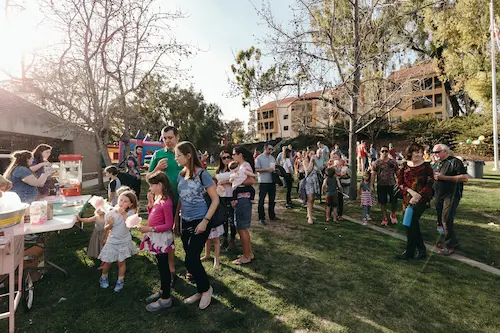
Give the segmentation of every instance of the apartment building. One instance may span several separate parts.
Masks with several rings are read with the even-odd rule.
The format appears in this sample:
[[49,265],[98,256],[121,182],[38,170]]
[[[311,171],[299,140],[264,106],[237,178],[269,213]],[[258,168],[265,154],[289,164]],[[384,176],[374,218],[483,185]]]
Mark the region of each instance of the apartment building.
[[277,138],[291,138],[305,133],[312,128],[317,127],[327,127],[331,121],[331,106],[327,103],[314,98],[320,97],[323,93],[323,91],[310,92],[299,97],[290,97],[279,100],[272,101],[259,108],[256,113],[257,117],[257,139],[260,141],[265,141]]
[[397,95],[403,98],[403,102],[398,109],[391,111],[388,115],[390,122],[395,123],[407,120],[416,116],[423,115],[431,116],[441,120],[449,117],[452,115],[450,103],[445,91],[444,85],[439,79],[433,61],[399,70],[392,73],[388,76],[388,80],[399,86],[401,91]]

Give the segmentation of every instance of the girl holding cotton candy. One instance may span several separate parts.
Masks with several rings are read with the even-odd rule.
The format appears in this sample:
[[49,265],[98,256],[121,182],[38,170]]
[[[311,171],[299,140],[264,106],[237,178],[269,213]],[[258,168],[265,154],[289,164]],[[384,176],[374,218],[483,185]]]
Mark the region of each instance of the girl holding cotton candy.
[[139,231],[144,234],[140,247],[141,250],[146,250],[155,255],[160,275],[161,285],[160,290],[146,298],[147,305],[146,309],[151,312],[172,306],[172,300],[170,296],[170,289],[171,277],[168,260],[168,253],[173,251],[174,247],[173,226],[174,226],[173,213],[173,195],[171,186],[167,176],[163,171],[158,171],[151,174],[148,180],[150,186],[150,190],[148,194],[148,210],[149,214],[147,226],[138,226]]
[[[87,256],[91,258],[98,258],[99,255],[105,243],[106,237],[105,222],[104,218],[106,211],[105,202],[104,198],[97,196],[93,196],[89,201],[91,205],[95,208],[94,216],[87,218],[83,218],[76,214],[77,221],[83,223],[95,223],[94,229],[90,238],[88,247],[87,248]],[[101,266],[97,269],[102,269],[102,263]]]

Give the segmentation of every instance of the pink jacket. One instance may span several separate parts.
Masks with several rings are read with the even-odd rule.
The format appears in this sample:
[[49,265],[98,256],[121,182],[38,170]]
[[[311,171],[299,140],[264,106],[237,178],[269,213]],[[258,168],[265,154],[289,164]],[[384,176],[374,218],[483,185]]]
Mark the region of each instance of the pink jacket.
[[148,226],[155,227],[156,232],[162,232],[172,230],[174,222],[173,219],[173,203],[171,199],[165,200],[160,200],[160,202],[155,204],[152,208],[148,208],[149,217],[148,218]]

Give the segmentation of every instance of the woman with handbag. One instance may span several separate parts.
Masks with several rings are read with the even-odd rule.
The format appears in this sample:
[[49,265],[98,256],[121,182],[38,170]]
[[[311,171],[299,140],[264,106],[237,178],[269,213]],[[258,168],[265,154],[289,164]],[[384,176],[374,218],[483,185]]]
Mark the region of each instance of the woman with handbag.
[[[179,199],[178,208],[181,212],[181,238],[186,255],[185,260],[185,264],[188,272],[192,274],[194,280],[197,286],[197,293],[192,296],[185,299],[183,303],[190,304],[195,303],[199,301],[199,309],[205,309],[210,304],[213,290],[209,282],[208,276],[200,260],[200,255],[204,247],[210,233],[211,228],[209,222],[215,214],[219,205],[219,197],[216,191],[216,187],[210,174],[204,170],[198,157],[194,146],[191,142],[185,141],[178,144],[175,148],[175,159],[179,165],[183,167],[178,177],[178,189]],[[205,197],[205,192],[209,197],[212,202],[208,205]]]
[[[420,230],[419,221],[426,208],[426,204],[432,199],[432,192],[434,180],[433,170],[429,163],[424,161],[423,156],[424,147],[419,144],[414,143],[406,148],[406,157],[407,161],[398,171],[397,175],[398,181],[398,185],[403,196],[403,208],[405,215],[403,223],[407,231],[407,244],[406,249],[402,254],[395,256],[395,259],[403,260],[418,259],[422,259],[426,257],[426,250]],[[409,227],[405,220],[408,220]]]
[[318,167],[314,158],[315,154],[314,150],[310,150],[305,156],[304,162],[302,162],[305,173],[305,178],[301,182],[301,195],[304,196],[305,195],[307,199],[307,212],[308,224],[313,224],[314,222],[312,213],[314,205],[314,199],[316,195],[320,193],[320,188],[317,175]]
[[[255,258],[252,250],[249,230],[251,222],[252,212],[252,205],[250,197],[250,192],[242,192],[238,193],[236,202],[233,201],[235,211],[234,218],[237,231],[240,237],[243,253],[239,258],[233,261],[233,264],[240,265],[249,263]],[[247,171],[255,173],[255,166],[253,157],[251,152],[242,146],[236,146],[233,150],[233,160],[237,162],[241,168]]]

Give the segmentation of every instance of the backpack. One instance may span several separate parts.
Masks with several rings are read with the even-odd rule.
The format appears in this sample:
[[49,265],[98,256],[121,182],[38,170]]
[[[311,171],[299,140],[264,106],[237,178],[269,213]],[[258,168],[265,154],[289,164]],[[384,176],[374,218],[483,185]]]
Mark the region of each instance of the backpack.
[[[210,220],[208,226],[211,228],[215,228],[223,224],[227,219],[227,214],[225,205],[222,204],[222,201],[219,201],[219,204],[214,214]],[[200,182],[204,190],[203,196],[205,201],[207,205],[209,208],[212,202],[212,201],[205,188],[204,189],[203,181],[201,176],[203,172],[207,172],[203,168],[199,175]]]
[[275,172],[278,176],[283,177],[286,175],[286,172],[283,166],[277,164],[275,167]]

